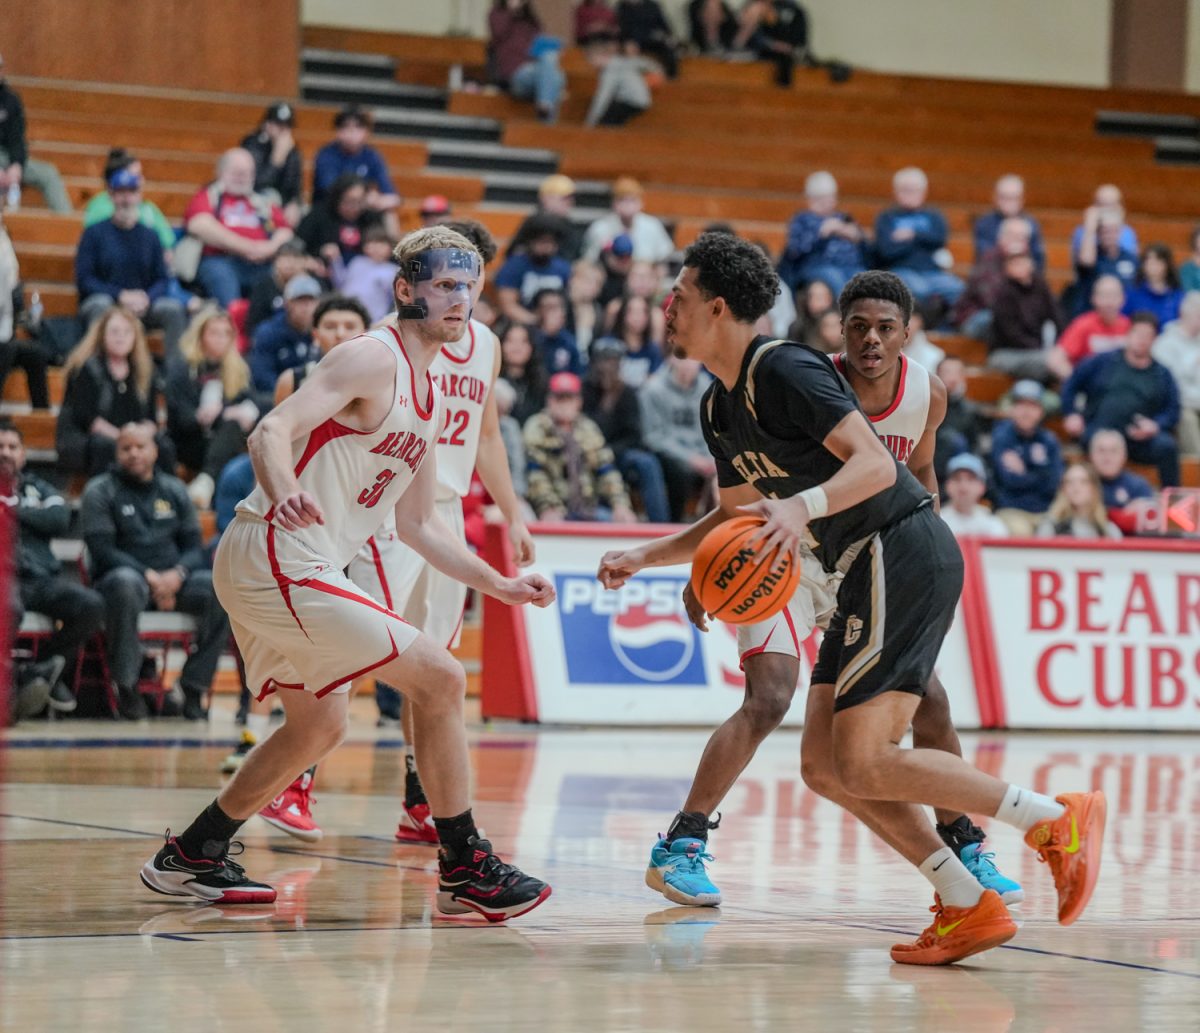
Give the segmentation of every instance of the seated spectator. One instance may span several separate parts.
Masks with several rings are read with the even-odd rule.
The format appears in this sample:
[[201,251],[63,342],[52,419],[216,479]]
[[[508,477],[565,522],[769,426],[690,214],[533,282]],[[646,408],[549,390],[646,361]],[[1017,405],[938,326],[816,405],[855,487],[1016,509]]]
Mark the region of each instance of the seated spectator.
[[661,464],[670,502],[671,521],[683,521],[688,501],[699,494],[703,513],[707,507],[716,471],[715,463],[706,444],[701,424],[701,401],[710,381],[698,361],[670,356],[662,368],[649,378],[639,392],[645,439]]
[[952,306],[964,290],[962,281],[943,266],[948,257],[945,247],[947,238],[947,223],[939,209],[927,205],[928,179],[920,168],[908,167],[898,171],[893,178],[895,205],[879,214],[875,226],[875,248],[879,266],[896,274],[907,284],[919,303],[925,304],[934,299],[945,308]]
[[588,375],[583,387],[583,413],[595,422],[615,456],[618,469],[626,483],[637,491],[648,520],[653,523],[663,523],[672,518],[661,463],[647,448],[638,393],[621,379],[620,364],[625,352],[624,344],[612,337],[601,337],[594,343]]
[[1137,275],[1133,287],[1128,291],[1123,309],[1124,314],[1131,315],[1135,312],[1146,311],[1154,314],[1161,327],[1178,318],[1183,292],[1170,248],[1161,243],[1151,243],[1145,248],[1140,258]]
[[317,349],[316,357],[302,364],[285,370],[280,374],[275,386],[273,402],[276,406],[292,394],[313,371],[324,356],[335,347],[366,333],[370,325],[366,309],[357,299],[338,294],[327,294],[320,299],[313,316],[313,341]]
[[1180,450],[1185,455],[1200,456],[1200,291],[1188,291],[1182,300],[1179,319],[1167,325],[1153,345],[1152,357],[1170,371],[1180,391],[1181,409],[1178,431]]
[[934,372],[946,353],[931,341],[926,332],[924,313],[916,305],[909,321],[909,333],[907,342],[903,345],[902,350],[906,357],[920,365],[928,372]]
[[741,11],[739,29],[733,41],[733,50],[751,49],[760,59],[774,63],[776,67],[776,83],[783,87],[790,87],[793,81],[795,63],[807,57],[808,31],[807,16],[802,8],[793,0],[749,0]]
[[997,513],[1015,537],[1031,537],[1055,497],[1062,474],[1061,448],[1056,437],[1041,425],[1044,414],[1041,385],[1034,380],[1021,380],[1012,388],[1010,418],[995,425],[992,440],[992,465]]
[[16,335],[19,306],[22,301],[18,259],[0,213],[0,397],[8,376],[14,366],[20,366],[25,372],[32,409],[47,410],[50,406],[47,372],[48,357],[40,341],[36,339],[18,339]]
[[977,403],[966,397],[966,376],[965,365],[960,357],[947,355],[936,367],[936,373],[946,389],[947,399],[946,414],[936,433],[935,456],[935,469],[940,484],[945,481],[950,459],[957,455],[976,452],[982,430],[982,417]]
[[160,240],[154,231],[139,221],[142,183],[139,177],[127,168],[115,172],[108,181],[108,191],[113,201],[113,214],[109,220],[95,223],[85,229],[77,247],[75,258],[75,277],[79,300],[79,316],[86,326],[114,305],[120,305],[141,320],[145,327],[163,330],[165,358],[169,359],[178,354],[178,343],[187,319],[184,305],[170,296],[171,279]]
[[663,223],[655,217],[643,211],[643,189],[637,181],[630,177],[619,177],[613,185],[612,211],[593,222],[585,233],[584,248],[585,257],[595,260],[607,246],[621,236],[628,237],[632,245],[632,260],[657,264],[667,262],[676,249]]
[[284,291],[284,309],[261,324],[255,332],[249,355],[249,361],[253,390],[259,393],[259,405],[268,408],[280,375],[286,370],[298,367],[319,357],[319,351],[312,338],[313,319],[318,299],[322,292],[321,287],[316,279],[304,273],[291,279]]
[[1031,255],[1027,253],[1015,253],[1005,257],[1003,268],[1004,278],[992,303],[991,341],[988,356],[988,365],[1012,376],[1046,381],[1052,378],[1050,342],[1056,339],[1061,328],[1061,318],[1057,303],[1044,277],[1038,270]]
[[1181,288],[1186,292],[1200,291],[1200,225],[1192,231],[1190,242],[1191,249],[1188,257],[1182,264],[1179,271]]
[[281,206],[290,224],[295,225],[299,220],[301,212],[302,170],[302,155],[295,143],[293,132],[295,121],[294,107],[284,101],[278,101],[267,108],[256,130],[242,139],[240,146],[253,156],[255,164],[254,190]]
[[986,470],[981,459],[971,453],[961,453],[950,459],[945,472],[945,491],[949,504],[941,506],[940,515],[956,537],[981,537],[998,538],[1009,537],[1008,528],[1001,519],[980,503],[986,492],[987,485]]
[[619,32],[617,15],[609,5],[608,0],[582,0],[575,6],[574,19],[574,40],[576,45],[585,47],[598,40],[618,39]]
[[569,321],[576,338],[577,347],[581,355],[589,355],[592,340],[603,331],[603,313],[598,300],[606,278],[603,268],[598,264],[581,260],[574,264],[568,290],[571,316]]
[[6,201],[10,210],[19,207],[23,188],[32,187],[41,193],[47,207],[56,212],[71,212],[72,206],[58,171],[52,163],[29,156],[24,108],[19,96],[8,83],[4,74],[4,60],[0,55],[0,202]]
[[987,251],[972,268],[963,293],[958,300],[951,315],[951,322],[958,326],[964,334],[983,341],[990,341],[995,298],[1005,281],[1005,262],[1008,256],[1030,252],[1031,224],[1023,218],[1014,217],[1004,220],[1000,225],[995,246]]
[[544,367],[550,375],[564,371],[581,375],[584,365],[573,334],[567,328],[567,299],[561,290],[543,289],[534,297],[533,308],[536,319],[533,336]]
[[820,350],[820,322],[826,313],[836,309],[836,298],[831,288],[824,279],[813,279],[797,292],[798,308],[797,318],[789,329],[788,337],[792,340],[807,344]]
[[[147,199],[142,195],[138,208],[138,222],[154,231],[160,241],[169,265],[177,240],[175,230],[161,210],[154,202]],[[144,176],[140,160],[125,148],[111,148],[105,160],[102,181],[106,188],[115,173],[128,169],[144,185]],[[106,222],[112,218],[114,210],[113,197],[107,188],[93,194],[84,208],[83,224],[86,229],[95,223]]]
[[533,345],[532,332],[526,324],[515,322],[499,325],[496,332],[500,342],[501,354],[501,377],[509,383],[515,394],[512,415],[522,425],[546,406],[547,378],[540,355]]
[[632,240],[628,235],[620,234],[601,252],[601,264],[605,277],[598,300],[605,310],[607,323],[611,321],[607,314],[612,305],[618,304],[620,299],[625,295],[627,280],[634,266]]
[[523,434],[528,463],[529,500],[539,520],[551,522],[568,520],[636,522],[615,458],[595,423],[582,414],[581,381],[574,373],[562,372],[551,377],[546,409],[532,416],[525,425]]
[[618,0],[616,9],[620,38],[628,50],[654,59],[670,79],[678,75],[677,45],[670,25],[665,16],[658,0]]
[[1122,215],[1106,214],[1101,216],[1095,226],[1086,225],[1075,262],[1076,279],[1070,290],[1074,298],[1072,310],[1075,315],[1085,312],[1095,281],[1104,276],[1115,276],[1121,283],[1126,295],[1133,288],[1138,268],[1138,256],[1136,252],[1127,250],[1121,244],[1125,224]]
[[367,207],[367,182],[353,174],[346,174],[335,180],[321,202],[314,204],[297,229],[297,236],[304,242],[309,255],[320,259],[327,271],[337,259],[346,264],[363,253],[363,240],[367,230],[384,224],[383,216]]
[[25,472],[26,456],[22,431],[7,418],[0,418],[0,477],[8,486],[0,501],[15,517],[16,538],[12,588],[13,629],[17,628],[25,611],[41,614],[51,621],[54,629],[38,651],[39,668],[54,672],[48,702],[54,710],[65,712],[76,709],[75,695],[60,678],[64,671],[73,678],[80,647],[100,629],[104,616],[103,601],[96,592],[63,575],[60,562],[52,551],[52,539],[68,534],[72,514],[61,493],[45,480]]
[[[769,327],[768,333],[774,339],[787,339],[790,328],[796,320],[798,314],[795,303],[795,297],[792,291],[782,288],[777,291],[771,308],[764,317]],[[761,240],[752,241],[764,254],[772,266],[776,265],[775,258],[766,242]],[[665,337],[665,313],[660,305],[657,307],[664,317],[664,333],[660,338]]]
[[827,284],[832,294],[837,295],[852,276],[866,268],[866,234],[850,215],[838,209],[838,187],[835,178],[828,172],[821,171],[809,174],[804,185],[808,209],[794,215],[788,228],[787,238],[779,267],[780,278],[793,293],[803,284],[821,281]]
[[824,353],[830,355],[840,354],[844,350],[845,344],[842,332],[842,321],[840,311],[835,307],[822,314],[818,321],[815,339],[811,342],[811,346]]
[[255,486],[255,476],[249,454],[244,453],[230,460],[222,470],[218,478],[213,503],[218,535],[222,534],[234,518],[237,505],[251,494]]
[[1180,482],[1179,451],[1173,433],[1180,416],[1179,390],[1169,370],[1151,356],[1158,328],[1157,319],[1150,313],[1135,313],[1123,349],[1091,357],[1080,364],[1063,387],[1062,398],[1065,432],[1085,442],[1098,430],[1109,429],[1121,432],[1125,438],[1129,457],[1138,462],[1157,465],[1161,486],[1178,486]]
[[1091,292],[1091,309],[1072,319],[1046,360],[1049,370],[1060,380],[1066,380],[1076,366],[1086,358],[1123,347],[1131,320],[1121,312],[1126,294],[1119,277],[1108,275],[1096,279]]
[[536,322],[536,317],[531,308],[535,295],[544,290],[566,291],[571,275],[571,264],[559,255],[558,222],[550,216],[533,216],[526,223],[527,249],[513,254],[503,263],[494,280],[498,303],[502,315],[509,319],[529,324]]
[[189,496],[198,509],[209,509],[219,474],[230,459],[246,450],[246,441],[259,416],[259,408],[251,396],[250,371],[237,349],[236,330],[228,315],[212,306],[195,315],[181,341],[179,357],[168,365],[166,376],[167,425],[180,462],[197,474],[188,487]]
[[89,553],[94,586],[105,602],[105,634],[110,672],[115,685],[121,717],[136,720],[147,716],[146,704],[137,689],[143,654],[138,635],[138,616],[147,608],[188,613],[197,623],[194,646],[183,665],[178,684],[172,692],[173,702],[182,696],[183,716],[189,720],[205,720],[208,714],[202,702],[211,685],[221,653],[229,637],[229,621],[213,590],[211,571],[207,570],[197,514],[180,479],[155,469],[156,448],[152,432],[144,424],[126,424],[119,432],[116,469],[92,479],[82,495],[80,529]]
[[1072,262],[1077,261],[1085,237],[1094,234],[1101,220],[1108,219],[1121,225],[1118,242],[1120,250],[1136,255],[1139,250],[1138,238],[1134,229],[1125,222],[1125,211],[1122,192],[1115,184],[1102,184],[1095,189],[1093,202],[1084,212],[1081,224],[1074,229],[1072,234],[1071,249]]
[[1002,221],[1011,218],[1020,218],[1028,223],[1030,231],[1028,249],[1033,257],[1037,270],[1042,271],[1045,265],[1044,245],[1040,225],[1036,219],[1025,211],[1025,187],[1023,177],[1009,173],[996,181],[993,196],[993,210],[975,219],[973,229],[974,251],[974,263],[978,265],[984,254],[996,246]]
[[725,0],[689,0],[688,11],[691,44],[699,53],[720,56],[730,49],[738,32],[738,20]]
[[1136,533],[1141,515],[1148,505],[1152,505],[1156,494],[1150,483],[1140,476],[1126,469],[1127,453],[1125,437],[1118,431],[1102,430],[1093,435],[1088,446],[1088,459],[1100,478],[1103,500],[1109,520],[1127,536]]
[[660,304],[662,280],[657,267],[645,262],[632,262],[623,281],[621,295],[610,299],[604,309],[604,326],[608,334],[612,333],[621,307],[628,298],[635,297],[645,300],[650,308],[651,318],[651,335],[653,339],[661,341],[665,338],[665,315]]
[[[64,399],[56,427],[56,446],[59,463],[65,471],[91,476],[106,471],[114,460],[120,428],[131,423],[144,424],[152,436],[158,429],[158,414],[161,400],[160,387],[140,320],[118,306],[99,316],[63,365],[66,378]],[[158,433],[158,460],[166,472],[174,469],[174,448],[168,436]]]
[[617,312],[611,335],[622,342],[626,351],[621,363],[621,374],[626,383],[635,389],[639,389],[662,364],[663,356],[661,344],[653,339],[653,327],[650,304],[642,297],[631,296],[623,301]]
[[419,209],[419,215],[421,227],[426,228],[445,224],[453,219],[452,207],[448,199],[441,195],[428,195],[422,199]]
[[271,263],[271,275],[262,278],[251,291],[244,332],[251,340],[259,325],[282,310],[284,304],[283,290],[293,277],[305,272],[313,272],[316,261],[308,256],[304,242],[298,239],[293,239],[286,242],[280,247]]
[[184,216],[187,232],[205,245],[195,278],[220,307],[227,309],[238,298],[248,296],[258,281],[270,273],[270,263],[281,246],[293,237],[293,233],[281,208],[253,190],[255,168],[252,156],[241,147],[226,151],[217,165],[217,181],[197,192],[188,204]]
[[489,72],[492,82],[520,100],[533,101],[539,119],[549,123],[556,122],[566,81],[560,65],[562,41],[542,33],[542,23],[530,0],[496,0],[488,16],[489,41],[487,50]]
[[[340,110],[334,119],[335,139],[320,149],[314,162],[312,199],[314,207],[322,202],[338,180],[347,175],[352,175],[372,186],[365,199],[366,208],[374,212],[384,214],[393,213],[400,204],[401,199],[390,178],[386,163],[380,153],[367,142],[372,128],[372,118],[366,110],[356,105],[350,105]],[[395,234],[397,227],[390,227]]]
[[333,261],[331,269],[333,285],[337,291],[361,301],[370,315],[366,325],[371,325],[395,311],[394,280],[400,269],[392,259],[394,243],[384,226],[376,225],[367,229],[363,238],[363,252],[344,265],[339,255]]
[[537,208],[517,229],[506,255],[508,257],[525,247],[532,236],[531,227],[539,228],[547,224],[538,216],[548,216],[552,217],[559,241],[559,254],[572,264],[581,257],[583,245],[584,227],[573,221],[576,196],[576,186],[573,180],[563,174],[554,174],[544,178],[539,186]]
[[596,43],[588,47],[587,55],[589,62],[598,73],[597,85],[584,120],[587,127],[624,125],[650,108],[652,103],[650,82],[661,78],[663,69],[651,58],[623,53],[614,40]]
[[[493,392],[496,402],[501,438],[503,442],[510,473],[512,477],[514,491],[524,508],[528,509],[528,505],[524,500],[527,493],[527,462],[524,450],[521,425],[512,414],[516,399],[516,392],[510,383],[501,377],[496,380],[493,386]],[[532,510],[527,515],[532,520]]]
[[1074,462],[1066,470],[1059,490],[1046,517],[1037,529],[1038,537],[1068,537],[1082,539],[1121,539],[1123,535],[1120,529],[1109,520],[1103,498],[1100,479],[1095,469],[1085,462]]

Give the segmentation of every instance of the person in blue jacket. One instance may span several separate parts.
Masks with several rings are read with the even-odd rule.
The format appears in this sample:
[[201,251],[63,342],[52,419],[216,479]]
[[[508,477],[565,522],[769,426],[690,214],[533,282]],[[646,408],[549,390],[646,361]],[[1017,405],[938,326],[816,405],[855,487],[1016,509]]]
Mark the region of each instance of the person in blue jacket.
[[259,408],[264,411],[272,406],[276,382],[283,372],[320,359],[320,350],[312,338],[313,317],[321,288],[319,282],[312,276],[300,274],[290,280],[283,291],[284,309],[257,326],[247,358],[251,371],[253,389],[260,398]]
[[1044,414],[1041,385],[1034,380],[1021,380],[1012,388],[1010,418],[995,425],[992,438],[993,491],[997,513],[1016,537],[1033,536],[1040,519],[1048,510],[1058,490],[1063,470],[1062,450],[1056,437],[1041,425]]

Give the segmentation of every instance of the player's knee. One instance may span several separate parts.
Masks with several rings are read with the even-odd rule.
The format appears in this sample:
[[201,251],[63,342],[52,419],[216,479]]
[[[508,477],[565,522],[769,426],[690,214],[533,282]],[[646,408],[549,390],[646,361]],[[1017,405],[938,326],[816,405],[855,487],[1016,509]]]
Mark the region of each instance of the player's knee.
[[798,675],[798,663],[794,658],[781,654],[761,654],[746,662],[747,694],[742,710],[750,725],[752,734],[761,740],[781,724],[792,704]]
[[843,789],[852,796],[861,799],[886,799],[891,776],[886,766],[872,753],[853,751],[838,751],[835,755],[835,770],[837,779]]
[[806,750],[802,748],[801,761],[801,775],[806,786],[818,795],[828,799],[835,799],[840,783],[830,756],[820,754],[814,750]]
[[780,725],[790,708],[792,694],[775,686],[770,686],[768,691],[762,692],[757,691],[744,702],[742,709],[749,722],[752,734],[759,739],[764,738]]

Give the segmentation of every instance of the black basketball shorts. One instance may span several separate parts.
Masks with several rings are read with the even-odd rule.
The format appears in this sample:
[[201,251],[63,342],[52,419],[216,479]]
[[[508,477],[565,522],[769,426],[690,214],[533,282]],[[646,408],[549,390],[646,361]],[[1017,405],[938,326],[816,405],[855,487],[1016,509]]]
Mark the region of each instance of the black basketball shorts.
[[923,696],[946,634],[952,623],[963,582],[963,560],[952,532],[930,506],[924,506],[876,534],[852,563],[839,590],[836,611],[825,634],[810,683],[835,685],[835,711],[855,706],[888,691],[901,691]]

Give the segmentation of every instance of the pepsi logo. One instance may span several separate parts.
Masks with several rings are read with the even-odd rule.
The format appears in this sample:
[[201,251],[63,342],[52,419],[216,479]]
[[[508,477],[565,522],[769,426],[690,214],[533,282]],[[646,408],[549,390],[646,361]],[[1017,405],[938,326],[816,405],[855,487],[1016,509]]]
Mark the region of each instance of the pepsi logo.
[[681,613],[654,616],[650,611],[650,607],[644,604],[614,615],[609,621],[609,639],[616,657],[626,669],[636,676],[651,681],[671,681],[686,669],[695,650],[695,637],[685,616]]

